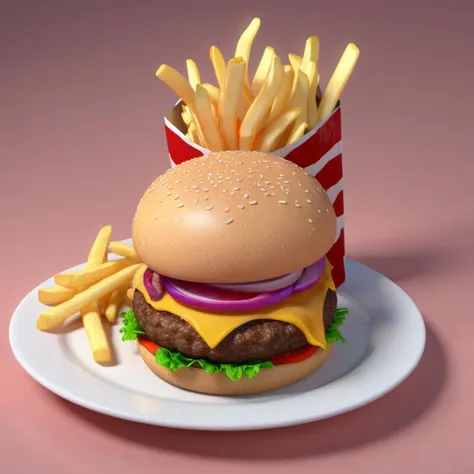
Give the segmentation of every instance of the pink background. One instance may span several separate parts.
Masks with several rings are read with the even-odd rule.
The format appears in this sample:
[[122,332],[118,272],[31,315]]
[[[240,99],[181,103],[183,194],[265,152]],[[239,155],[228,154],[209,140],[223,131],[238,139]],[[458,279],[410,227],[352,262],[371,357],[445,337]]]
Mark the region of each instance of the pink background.
[[[385,473],[418,472],[467,474],[474,472],[472,388],[472,358],[474,319],[471,314],[474,264],[473,114],[472,2],[348,0],[283,2],[268,1],[72,2],[3,1],[0,11],[0,185],[2,298],[0,360],[3,379],[0,398],[0,472],[7,474],[28,472],[129,474],[133,469],[162,472],[280,473],[317,471]],[[112,419],[78,408],[53,396],[29,378],[12,358],[7,335],[8,322],[17,304],[30,289],[57,272],[83,261],[93,236],[100,226],[111,223],[117,239],[129,237],[133,210],[143,190],[167,166],[162,117],[176,98],[153,74],[163,61],[182,69],[187,56],[196,60],[210,80],[208,49],[216,43],[228,58],[241,31],[256,14],[264,21],[254,48],[256,58],[269,43],[283,56],[290,52],[301,53],[307,36],[315,33],[321,37],[321,68],[326,82],[346,44],[353,40],[361,49],[360,61],[344,95],[343,108],[347,242],[349,255],[390,276],[414,298],[426,318],[428,333],[426,352],[417,370],[401,387],[373,404],[349,414],[315,424],[266,432],[240,433],[206,433],[166,430]]]

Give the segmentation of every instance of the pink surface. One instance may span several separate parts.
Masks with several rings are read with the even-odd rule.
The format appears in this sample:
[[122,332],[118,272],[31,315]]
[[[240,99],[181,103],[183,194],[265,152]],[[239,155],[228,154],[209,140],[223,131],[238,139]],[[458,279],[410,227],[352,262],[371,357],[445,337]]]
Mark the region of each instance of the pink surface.
[[[474,265],[472,120],[474,67],[470,23],[474,10],[469,2],[418,2],[340,1],[324,2],[324,8],[309,0],[292,3],[262,2],[254,9],[251,1],[152,2],[31,2],[17,0],[0,6],[0,131],[0,182],[2,307],[0,357],[3,379],[0,409],[0,473],[11,474],[28,472],[129,474],[133,469],[162,472],[263,473],[364,471],[370,473],[428,472],[466,474],[474,472],[472,449],[473,413],[472,347],[474,322],[471,312]],[[349,255],[390,276],[413,297],[426,318],[428,333],[426,353],[414,374],[391,394],[363,409],[326,421],[294,428],[254,433],[197,433],[154,428],[108,418],[63,402],[32,381],[14,361],[6,336],[10,316],[25,293],[54,273],[83,261],[95,232],[102,224],[113,224],[116,239],[129,237],[132,214],[139,196],[155,176],[167,166],[162,117],[176,97],[153,76],[162,61],[183,68],[185,57],[195,59],[209,78],[208,47],[216,42],[229,57],[238,34],[256,13],[264,20],[254,51],[272,43],[281,56],[302,50],[306,36],[317,34],[321,37],[323,81],[328,77],[346,44],[353,40],[361,48],[361,58],[343,101],[343,132],[345,165],[347,245]]]

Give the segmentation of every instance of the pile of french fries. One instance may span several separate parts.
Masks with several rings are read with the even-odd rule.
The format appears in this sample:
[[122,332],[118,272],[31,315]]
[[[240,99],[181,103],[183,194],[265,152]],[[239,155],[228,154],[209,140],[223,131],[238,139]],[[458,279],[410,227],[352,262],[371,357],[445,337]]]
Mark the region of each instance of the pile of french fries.
[[182,118],[187,130],[187,137],[193,142],[214,152],[237,149],[270,152],[296,142],[305,134],[312,130],[333,111],[356,64],[359,56],[359,50],[352,42],[347,46],[318,104],[316,99],[320,78],[318,65],[319,57],[319,38],[313,35],[307,39],[302,57],[290,53],[289,64],[284,64],[271,46],[265,49],[252,81],[249,80],[248,69],[252,44],[260,26],[260,18],[255,18],[241,35],[236,45],[235,56],[226,63],[222,53],[217,46],[210,47],[210,57],[218,84],[201,83],[199,68],[192,59],[186,61],[188,79],[172,67],[162,64],[155,75],[169,86],[182,100]]
[[[104,226],[98,233],[88,255],[86,267],[82,270],[57,274],[54,278],[56,285],[52,287],[39,289],[38,296],[40,302],[52,307],[40,314],[36,325],[37,329],[47,331],[62,324],[71,317],[79,313],[87,335],[94,360],[99,363],[112,362],[112,352],[103,323],[103,318],[107,323],[114,324],[121,308],[125,304],[130,306],[133,295],[132,282],[140,263],[133,247],[120,242],[111,242],[112,230],[111,226]],[[109,260],[109,252],[122,257],[114,260]]]

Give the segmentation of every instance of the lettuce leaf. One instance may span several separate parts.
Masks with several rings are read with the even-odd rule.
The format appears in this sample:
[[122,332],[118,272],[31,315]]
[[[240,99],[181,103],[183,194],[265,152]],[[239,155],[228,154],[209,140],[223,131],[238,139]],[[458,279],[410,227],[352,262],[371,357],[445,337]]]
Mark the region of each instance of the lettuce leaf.
[[345,343],[346,339],[342,335],[339,330],[339,328],[344,322],[348,313],[348,308],[338,308],[332,323],[327,329],[326,334],[326,340],[328,343],[333,342],[340,342]]
[[[240,364],[221,363],[217,363],[202,359],[194,359],[186,356],[176,351],[172,351],[164,347],[160,347],[155,355],[156,362],[171,371],[175,371],[185,367],[198,366],[209,373],[224,372],[230,380],[237,381],[244,377],[252,378],[256,376],[262,368],[270,368],[274,366],[271,361],[257,361]],[[147,335],[138,324],[132,309],[131,311],[121,313],[123,325],[120,330],[123,341],[136,340],[139,335]],[[328,328],[326,332],[326,338],[327,342],[347,342],[338,329],[344,323],[346,315],[349,311],[345,308],[338,308],[334,319],[332,323]]]
[[122,333],[122,341],[129,341],[136,340],[138,335],[146,335],[146,333],[142,330],[137,321],[133,310],[129,310],[128,312],[121,312],[122,322],[122,326],[120,329],[120,333]]
[[249,363],[241,364],[215,363],[202,359],[196,359],[190,358],[178,352],[172,351],[161,347],[155,354],[155,359],[157,363],[172,371],[174,371],[184,367],[199,366],[208,373],[224,372],[228,378],[234,381],[240,380],[244,376],[251,378],[255,377],[259,372],[261,368],[270,368],[274,365],[269,361],[257,361]]

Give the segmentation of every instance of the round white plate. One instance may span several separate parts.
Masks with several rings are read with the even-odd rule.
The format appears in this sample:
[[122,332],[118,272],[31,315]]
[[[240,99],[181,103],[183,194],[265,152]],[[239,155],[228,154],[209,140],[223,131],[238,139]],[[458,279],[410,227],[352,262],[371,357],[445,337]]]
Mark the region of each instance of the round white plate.
[[[74,403],[95,411],[120,418],[161,426],[205,430],[238,430],[272,428],[299,424],[326,418],[349,411],[369,403],[382,396],[400,384],[416,367],[423,353],[425,342],[425,327],[420,313],[411,299],[395,284],[380,274],[347,258],[347,281],[338,289],[339,307],[349,307],[349,313],[341,331],[347,340],[346,344],[336,343],[331,356],[320,371],[303,381],[285,389],[257,396],[237,397],[220,397],[195,394],[170,386],[152,374],[138,355],[135,343],[120,341],[119,324],[111,329],[112,343],[116,353],[117,365],[103,367],[92,360],[85,332],[79,320],[71,323],[65,332],[54,334],[41,332],[35,329],[36,318],[45,307],[37,301],[37,288],[28,294],[16,309],[10,324],[10,343],[16,358],[30,376],[52,392]],[[39,286],[50,286],[55,283],[50,279]]]

